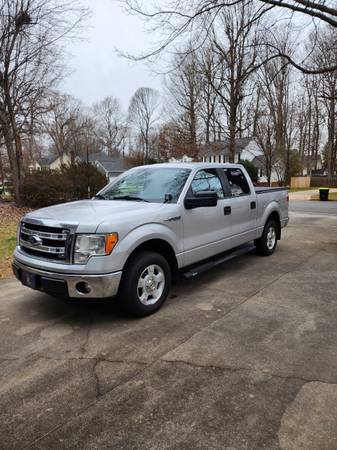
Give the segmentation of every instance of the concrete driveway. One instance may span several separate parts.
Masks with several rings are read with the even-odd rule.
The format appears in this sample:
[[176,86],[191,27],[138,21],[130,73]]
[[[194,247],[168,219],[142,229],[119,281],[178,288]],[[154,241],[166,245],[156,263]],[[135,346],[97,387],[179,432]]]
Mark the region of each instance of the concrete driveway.
[[0,283],[0,429],[1,449],[167,449],[251,449],[336,450],[337,443],[337,217],[293,212],[290,223],[275,254],[268,258],[248,254],[192,280],[174,286],[173,294],[162,310],[154,316],[141,320],[127,319],[112,303],[76,304],[59,301],[22,287],[13,279]]

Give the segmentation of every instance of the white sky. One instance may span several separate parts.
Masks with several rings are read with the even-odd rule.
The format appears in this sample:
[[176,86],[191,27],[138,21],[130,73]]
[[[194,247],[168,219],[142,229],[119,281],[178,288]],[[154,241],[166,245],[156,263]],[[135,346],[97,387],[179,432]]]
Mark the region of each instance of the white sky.
[[70,44],[66,50],[70,53],[67,63],[71,70],[71,74],[59,85],[61,90],[82,100],[85,105],[89,106],[94,102],[100,100],[109,95],[119,98],[125,111],[130,99],[136,89],[142,86],[152,87],[161,90],[161,77],[151,73],[144,63],[139,62],[135,63],[118,56],[114,50],[115,48],[135,54],[151,47],[151,37],[144,31],[142,21],[138,18],[127,14],[116,0],[83,0],[84,4],[92,10],[92,17],[88,20],[90,27],[85,33],[85,40]]

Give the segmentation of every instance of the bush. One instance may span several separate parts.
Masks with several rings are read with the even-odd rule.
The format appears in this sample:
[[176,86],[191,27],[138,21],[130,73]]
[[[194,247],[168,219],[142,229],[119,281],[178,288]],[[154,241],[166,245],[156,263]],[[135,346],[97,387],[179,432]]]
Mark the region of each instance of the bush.
[[96,193],[107,184],[107,180],[104,175],[97,170],[94,166],[81,163],[81,164],[69,166],[64,166],[59,170],[52,171],[48,170],[36,171],[26,174],[23,185],[22,194],[23,203],[27,206],[34,208],[47,206],[59,203],[88,198],[88,181],[90,186],[91,196]]
[[258,180],[258,170],[250,161],[246,160],[242,160],[242,161],[238,162],[243,165],[248,173],[253,183],[256,183]]

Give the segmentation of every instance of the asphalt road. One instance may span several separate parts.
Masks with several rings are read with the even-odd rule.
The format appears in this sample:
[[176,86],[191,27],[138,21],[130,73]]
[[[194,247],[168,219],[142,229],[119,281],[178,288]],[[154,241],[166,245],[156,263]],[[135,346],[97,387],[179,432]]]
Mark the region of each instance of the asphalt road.
[[195,279],[177,284],[170,299],[156,315],[140,320],[127,319],[112,302],[87,304],[63,302],[22,287],[13,279],[0,283],[0,446],[4,449],[158,449],[252,449],[335,450],[337,446],[337,217],[294,212],[278,249],[272,257],[262,258],[252,253],[232,261]]
[[295,200],[291,200],[289,203],[289,210],[292,212],[304,212],[318,214],[328,214],[337,215],[337,201],[317,201]]

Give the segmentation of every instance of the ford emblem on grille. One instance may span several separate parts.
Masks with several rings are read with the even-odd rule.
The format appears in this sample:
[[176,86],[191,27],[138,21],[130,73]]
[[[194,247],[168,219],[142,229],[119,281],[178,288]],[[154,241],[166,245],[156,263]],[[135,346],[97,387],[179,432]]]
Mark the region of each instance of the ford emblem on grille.
[[42,245],[42,240],[39,236],[35,235],[33,235],[29,237],[29,241],[33,246],[37,246]]

